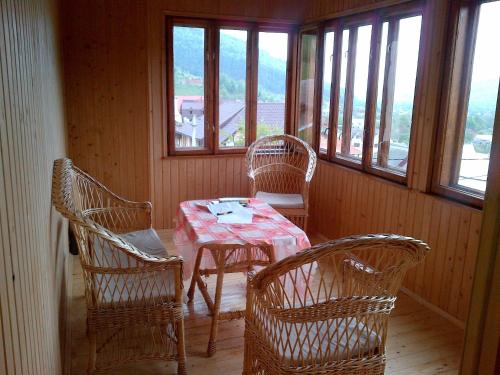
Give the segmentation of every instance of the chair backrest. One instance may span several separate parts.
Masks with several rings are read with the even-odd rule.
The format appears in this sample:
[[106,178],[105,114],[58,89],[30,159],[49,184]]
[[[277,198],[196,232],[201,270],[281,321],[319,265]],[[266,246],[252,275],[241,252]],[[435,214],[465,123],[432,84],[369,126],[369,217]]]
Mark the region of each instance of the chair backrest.
[[[309,359],[318,363],[333,357],[339,360],[360,357],[367,353],[370,355],[383,354],[387,330],[387,319],[394,305],[397,293],[407,270],[422,261],[429,250],[428,245],[412,238],[388,234],[379,234],[350,237],[323,243],[280,261],[259,272],[251,281],[250,286],[255,295],[253,308],[256,315],[263,310],[269,311],[269,327],[275,326],[274,330],[284,330],[297,332],[314,331],[316,336],[308,338],[313,344],[324,349],[330,347],[329,342],[333,342],[339,352],[333,353],[316,353],[317,357]],[[283,346],[281,353],[286,352],[286,346],[297,347],[308,344],[300,341],[300,335],[293,335],[286,340],[276,341],[275,346]],[[353,341],[347,345],[351,337]]]
[[[90,176],[73,165],[72,161],[67,158],[54,160],[52,184],[52,202],[56,209],[64,216],[69,219],[77,241],[82,266],[102,268],[129,268],[137,266],[137,262],[130,256],[138,252],[133,245],[123,240],[118,234],[128,231],[138,215],[144,215],[139,210],[123,207],[123,202],[128,203],[110,191],[106,187]],[[124,248],[125,252],[119,250]]]
[[[70,159],[64,158],[54,161],[52,185],[52,201],[57,210],[70,221],[77,243],[84,276],[87,306],[95,308],[103,305],[130,303],[152,299],[167,302],[174,293],[175,284],[169,275],[160,277],[164,272],[151,265],[162,261],[162,258],[143,253],[130,243],[122,238],[119,234],[130,230],[147,229],[150,221],[141,218],[150,211],[150,203],[137,203],[124,200],[113,193],[96,180],[73,165]],[[153,293],[160,291],[168,290],[160,297]],[[143,223],[143,228],[138,228],[137,223]],[[145,260],[151,263],[145,267]],[[172,260],[178,257],[168,257]]]
[[303,193],[313,176],[316,165],[316,155],[313,149],[306,143],[298,138],[288,135],[275,135],[261,138],[254,142],[249,148],[246,155],[247,165],[247,171],[252,183],[252,194],[255,195],[257,191],[262,191],[274,193]]

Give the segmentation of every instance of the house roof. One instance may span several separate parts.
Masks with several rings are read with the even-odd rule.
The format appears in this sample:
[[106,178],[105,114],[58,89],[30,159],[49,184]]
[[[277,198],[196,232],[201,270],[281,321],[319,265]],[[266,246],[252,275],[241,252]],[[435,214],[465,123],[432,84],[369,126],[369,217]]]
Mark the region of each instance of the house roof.
[[[221,101],[219,105],[220,132],[219,141],[223,142],[237,131],[240,125],[245,119],[245,103],[241,101]],[[273,125],[279,125],[283,124],[285,117],[285,103],[257,103],[257,123],[263,123]],[[192,136],[193,128],[191,124],[180,123],[176,122],[176,133],[190,137]],[[204,115],[197,117],[197,124],[195,137],[202,140],[204,136]],[[192,101],[189,101],[189,107],[194,109],[196,108],[191,106]],[[200,100],[199,105],[203,104]]]

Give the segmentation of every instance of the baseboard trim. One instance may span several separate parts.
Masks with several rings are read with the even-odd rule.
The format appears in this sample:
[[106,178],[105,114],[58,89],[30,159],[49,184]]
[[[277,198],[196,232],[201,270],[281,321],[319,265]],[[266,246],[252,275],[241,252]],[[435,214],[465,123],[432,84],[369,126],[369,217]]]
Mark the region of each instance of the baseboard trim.
[[462,330],[465,330],[465,323],[448,313],[440,308],[429,302],[417,294],[404,287],[399,290],[414,300],[428,309],[436,313],[444,318]]

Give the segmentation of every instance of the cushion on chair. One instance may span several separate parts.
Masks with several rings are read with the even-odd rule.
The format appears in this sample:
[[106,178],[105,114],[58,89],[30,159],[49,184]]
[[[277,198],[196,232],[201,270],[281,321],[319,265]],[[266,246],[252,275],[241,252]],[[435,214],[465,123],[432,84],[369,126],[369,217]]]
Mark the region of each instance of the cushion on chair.
[[138,249],[147,254],[160,257],[164,257],[168,255],[166,250],[156,231],[150,228],[150,229],[131,232],[119,235],[121,238],[126,241],[133,245]]
[[304,208],[304,202],[303,198],[301,194],[290,194],[272,193],[258,191],[255,197],[264,201],[270,205],[275,208],[298,208],[296,209]]
[[[151,272],[127,274],[115,273],[104,274],[98,273],[95,276],[95,290],[97,295],[97,299],[100,303],[125,302],[139,302],[145,299],[154,299],[160,297],[172,297],[175,293],[175,274],[173,270],[169,270],[162,272]],[[165,257],[168,255],[164,246],[154,229],[149,229],[131,232],[119,235],[123,240],[133,245],[141,251],[152,256]],[[117,268],[133,268],[139,265],[134,259],[129,257],[124,253],[109,246],[107,242],[103,242],[96,239],[94,242],[94,250],[97,256],[96,260],[96,264],[102,267]]]
[[[322,363],[326,360],[331,361],[346,360],[344,359],[355,358],[369,352],[373,353],[375,349],[380,343],[380,339],[376,332],[368,330],[365,324],[358,322],[353,318],[347,325],[344,319],[340,320],[337,329],[334,321],[329,325],[324,321],[301,323],[286,323],[281,332],[281,342],[275,350],[283,356],[286,363],[306,361],[308,363],[318,363],[322,357]],[[337,340],[340,342],[337,347]]]

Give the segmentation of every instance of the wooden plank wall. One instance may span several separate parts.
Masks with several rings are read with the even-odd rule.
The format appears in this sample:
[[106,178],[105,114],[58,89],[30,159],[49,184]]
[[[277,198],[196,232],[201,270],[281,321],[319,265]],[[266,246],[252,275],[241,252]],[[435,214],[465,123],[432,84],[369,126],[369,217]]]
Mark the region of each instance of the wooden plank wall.
[[51,207],[51,179],[53,159],[65,155],[65,139],[63,101],[59,55],[59,42],[57,2],[50,0],[0,0],[0,228],[0,374],[53,375],[62,374],[66,334],[66,317],[71,276],[70,264],[67,253],[67,224]]
[[338,238],[355,234],[378,233],[396,233],[411,236],[428,242],[432,249],[424,264],[409,273],[404,285],[408,289],[462,322],[466,320],[481,225],[481,211],[395,184],[330,163],[320,162],[313,183],[311,197],[312,224],[316,231],[329,238]]
[[354,12],[359,12],[384,6],[388,6],[405,2],[410,0],[338,0],[334,1],[328,0],[311,0],[309,3],[305,13],[305,21],[309,22],[336,17]]
[[150,189],[148,156],[149,144],[148,121],[148,92],[146,38],[146,2],[137,0],[107,1],[96,0],[92,1],[75,0],[62,2],[62,20],[67,122],[69,141],[69,155],[79,167],[88,172],[104,183],[115,192],[129,199],[141,201],[150,199]]

